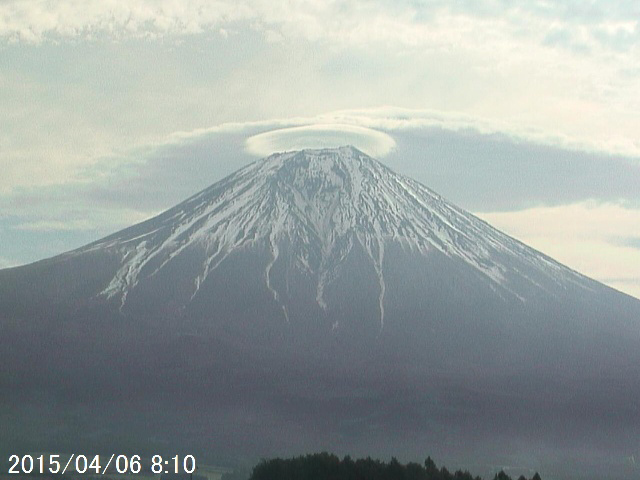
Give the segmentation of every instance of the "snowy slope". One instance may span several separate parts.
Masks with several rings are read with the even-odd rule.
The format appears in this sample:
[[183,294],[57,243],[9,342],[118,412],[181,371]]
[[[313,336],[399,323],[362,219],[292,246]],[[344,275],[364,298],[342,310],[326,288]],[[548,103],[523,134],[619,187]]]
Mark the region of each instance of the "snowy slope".
[[[365,250],[377,276],[380,328],[384,325],[385,297],[385,250],[391,243],[425,256],[435,252],[462,261],[480,274],[496,295],[525,303],[536,289],[551,295],[570,286],[592,290],[597,284],[493,228],[467,212],[451,204],[418,182],[394,172],[351,146],[335,149],[309,150],[276,154],[249,165],[161,215],[75,252],[79,255],[94,250],[116,251],[122,260],[117,273],[99,294],[105,297],[119,300],[121,309],[125,307],[128,295],[142,283],[157,275],[188,249],[197,248],[206,252],[197,272],[190,281],[192,286],[188,302],[196,297],[201,286],[232,253],[257,245],[267,245],[271,260],[264,265],[264,281],[275,301],[281,301],[281,295],[271,282],[271,270],[280,255],[290,255],[290,263],[316,278],[316,303],[326,310],[325,288],[339,275],[343,262],[357,244]],[[281,302],[282,311],[287,317],[287,305]],[[282,251],[283,241],[288,246],[286,252]]]

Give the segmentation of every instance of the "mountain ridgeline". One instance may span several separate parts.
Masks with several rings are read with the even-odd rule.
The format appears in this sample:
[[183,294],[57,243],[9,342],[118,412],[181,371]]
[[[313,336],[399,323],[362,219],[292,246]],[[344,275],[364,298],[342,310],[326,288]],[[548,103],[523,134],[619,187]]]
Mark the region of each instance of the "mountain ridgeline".
[[[0,449],[16,444],[32,450],[118,447],[117,441],[154,448],[191,448],[196,451],[245,456],[289,454],[326,448],[336,451],[384,455],[418,455],[426,449],[446,460],[470,462],[490,458],[540,465],[559,463],[557,451],[580,460],[586,451],[621,468],[637,452],[640,435],[640,302],[586,277],[497,230],[412,179],[398,174],[353,147],[279,153],[252,163],[160,215],[81,248],[34,264],[0,271],[0,326],[5,342],[0,361],[5,367],[0,378],[0,400],[14,412],[2,420],[8,433]],[[47,420],[28,423],[35,414]]]

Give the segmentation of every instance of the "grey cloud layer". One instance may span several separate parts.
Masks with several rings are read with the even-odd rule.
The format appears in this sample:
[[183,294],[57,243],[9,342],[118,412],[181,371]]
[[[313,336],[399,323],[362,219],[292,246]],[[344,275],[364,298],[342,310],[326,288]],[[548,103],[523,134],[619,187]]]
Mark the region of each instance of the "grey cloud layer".
[[454,131],[434,127],[393,132],[398,147],[387,160],[396,164],[397,169],[414,177],[468,209],[475,211],[497,211],[514,210],[541,205],[553,206],[587,200],[610,201],[616,202],[624,199],[629,205],[640,206],[640,160],[636,158],[575,150],[568,150],[560,147],[524,141],[500,133],[482,134],[472,130]]

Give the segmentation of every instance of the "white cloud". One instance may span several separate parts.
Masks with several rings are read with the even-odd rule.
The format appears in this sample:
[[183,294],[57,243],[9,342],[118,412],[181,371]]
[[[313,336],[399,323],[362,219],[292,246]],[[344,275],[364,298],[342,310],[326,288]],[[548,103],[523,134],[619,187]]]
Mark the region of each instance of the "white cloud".
[[146,211],[116,206],[100,208],[89,204],[78,204],[78,198],[60,199],[52,205],[48,211],[44,212],[38,207],[21,206],[13,210],[12,220],[6,228],[15,232],[23,232],[27,235],[45,233],[66,232],[71,234],[96,232],[103,235],[145,220],[159,213],[158,211]]
[[[257,121],[225,123],[217,126],[186,131],[175,132],[167,138],[166,143],[180,143],[209,133],[240,132],[257,128],[264,129],[282,129],[266,133],[256,139],[247,139],[248,144],[255,142],[265,142],[264,146],[249,147],[252,153],[263,155],[289,148],[286,139],[295,136],[309,134],[310,139],[316,136],[310,133],[316,132],[319,146],[333,145],[331,136],[360,138],[364,145],[368,142],[376,142],[380,145],[373,150],[382,156],[387,154],[395,142],[391,136],[394,131],[435,127],[453,131],[472,130],[480,134],[492,135],[497,134],[504,135],[514,140],[562,148],[568,150],[640,157],[640,141],[628,142],[621,139],[602,138],[590,136],[572,136],[536,128],[521,122],[508,122],[456,111],[379,106],[379,107],[337,110],[313,116],[296,116]],[[389,135],[374,130],[388,131]],[[323,136],[327,137],[326,141],[321,140]],[[293,130],[292,126],[300,127]]]
[[19,263],[3,257],[0,257],[0,269],[4,268],[8,268],[19,265]]
[[618,204],[598,204],[594,202],[582,202],[576,204],[553,207],[541,207],[512,212],[479,213],[478,215],[496,227],[576,270],[584,274],[640,299],[640,249],[626,244],[625,239],[640,239],[640,209],[627,208]]
[[614,43],[620,51],[637,36],[637,20],[633,20],[634,4],[611,0],[594,2],[587,8],[569,8],[561,3],[546,3],[543,9],[538,2],[506,4],[487,0],[470,3],[437,1],[419,3],[378,1],[362,2],[351,0],[316,1],[294,0],[275,2],[264,0],[193,0],[186,2],[175,0],[141,0],[133,3],[115,0],[6,0],[0,4],[0,34],[17,40],[38,41],[47,35],[70,36],[98,34],[151,36],[165,34],[195,34],[207,29],[217,30],[235,22],[245,21],[268,34],[301,37],[314,41],[318,40],[354,44],[368,44],[372,42],[395,42],[410,46],[447,46],[474,38],[479,48],[491,48],[487,43],[498,44],[505,36],[544,40],[551,33],[561,31],[563,35],[555,37],[557,42],[569,47],[576,44],[589,48]]
[[571,150],[635,156],[640,156],[640,141],[631,141],[625,138],[612,138],[603,136],[583,135],[573,136],[535,127],[525,121],[508,121],[461,112],[430,109],[415,109],[386,106],[373,108],[341,110],[321,115],[314,121],[343,123],[388,130],[418,129],[428,127],[438,127],[452,131],[473,130],[483,134],[503,134],[518,140],[558,147]]
[[0,34],[17,41],[38,42],[48,35],[54,35],[62,37],[88,36],[106,34],[116,37],[129,36],[155,36],[163,34],[193,34],[202,32],[205,28],[242,19],[250,19],[255,17],[255,11],[251,6],[229,1],[211,1],[196,0],[187,3],[173,0],[146,0],[135,2],[124,2],[117,0],[9,0],[0,4]]
[[67,231],[90,230],[95,228],[95,225],[86,220],[74,220],[70,221],[50,220],[39,220],[37,221],[28,221],[20,223],[12,228],[15,230],[47,232],[52,231]]
[[278,129],[252,136],[246,140],[246,147],[249,152],[260,157],[266,156],[274,152],[297,150],[308,148],[327,148],[352,145],[368,154],[379,158],[384,156],[395,147],[395,142],[392,137],[382,132],[360,126],[340,124],[315,124],[311,125]]

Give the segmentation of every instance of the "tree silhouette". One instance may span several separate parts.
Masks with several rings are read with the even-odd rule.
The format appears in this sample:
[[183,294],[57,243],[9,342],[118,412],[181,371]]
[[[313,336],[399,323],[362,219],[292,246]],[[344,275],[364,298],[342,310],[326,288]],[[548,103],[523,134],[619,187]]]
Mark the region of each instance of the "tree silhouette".
[[[439,469],[430,456],[425,460],[424,465],[414,463],[402,464],[394,456],[389,463],[369,458],[354,460],[347,455],[341,460],[336,456],[323,451],[322,453],[297,457],[290,459],[282,459],[262,460],[254,468],[249,480],[402,480],[483,480],[479,477],[474,477],[467,471],[457,471],[453,474],[444,466]],[[493,480],[512,480],[503,470],[494,476]],[[531,480],[541,480],[537,472]],[[523,475],[517,480],[527,480]]]

